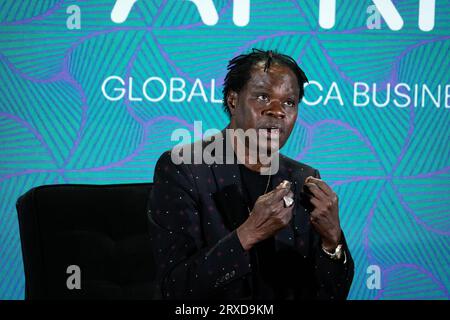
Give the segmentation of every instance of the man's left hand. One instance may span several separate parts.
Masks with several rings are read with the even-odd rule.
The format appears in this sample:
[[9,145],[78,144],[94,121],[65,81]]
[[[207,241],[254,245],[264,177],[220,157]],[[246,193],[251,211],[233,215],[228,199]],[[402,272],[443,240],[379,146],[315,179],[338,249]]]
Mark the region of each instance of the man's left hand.
[[338,197],[334,191],[323,180],[308,176],[305,181],[305,186],[308,186],[313,196],[311,197],[310,201],[315,207],[311,213],[310,220],[314,227],[321,237],[322,241],[322,246],[329,251],[334,251],[338,245],[341,239],[341,231],[339,217]]

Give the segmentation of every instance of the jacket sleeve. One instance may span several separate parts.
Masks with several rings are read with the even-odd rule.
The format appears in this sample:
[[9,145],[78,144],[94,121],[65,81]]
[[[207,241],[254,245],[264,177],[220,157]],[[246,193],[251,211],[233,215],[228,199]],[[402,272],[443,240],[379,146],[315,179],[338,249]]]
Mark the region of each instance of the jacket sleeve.
[[[321,300],[344,300],[347,298],[354,275],[354,263],[347,245],[343,231],[341,236],[344,254],[342,259],[338,260],[333,260],[326,255],[323,251],[322,248],[320,235],[312,227],[311,234],[311,246],[314,275],[314,290],[315,298]],[[316,170],[315,177],[320,178],[320,173]]]
[[231,232],[216,243],[207,245],[203,238],[203,230],[202,221],[205,222],[204,212],[201,211],[196,179],[189,169],[187,165],[177,165],[172,162],[169,151],[163,154],[158,161],[155,169],[154,182],[148,207],[148,212],[153,251],[156,262],[156,276],[162,299],[189,299],[210,298],[221,291],[230,282],[247,275],[250,271],[250,261],[249,254],[243,249],[235,231]]

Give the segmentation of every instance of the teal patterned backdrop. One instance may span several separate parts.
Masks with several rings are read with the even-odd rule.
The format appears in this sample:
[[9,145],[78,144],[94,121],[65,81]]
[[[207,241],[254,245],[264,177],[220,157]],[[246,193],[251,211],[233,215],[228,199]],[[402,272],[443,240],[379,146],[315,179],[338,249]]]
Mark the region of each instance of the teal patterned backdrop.
[[[194,2],[179,0],[138,0],[123,23],[112,22],[113,0],[0,0],[0,299],[20,299],[24,298],[24,278],[15,200],[34,185],[72,183],[108,184],[152,181],[155,162],[162,152],[175,144],[169,140],[175,128],[193,129],[194,120],[203,120],[203,128],[223,128],[228,120],[220,104],[222,83],[228,59],[254,48],[276,49],[294,57],[314,82],[306,90],[306,101],[318,103],[302,103],[295,129],[283,153],[317,168],[339,196],[341,221],[356,264],[356,272],[350,295],[351,299],[449,299],[450,190],[449,88],[450,1],[436,0],[434,29],[422,31],[418,25],[419,0],[391,1],[405,22],[400,30],[392,30],[369,0],[337,0],[335,25],[327,30],[319,24],[319,0],[250,0],[250,20],[244,27],[233,23],[233,0],[213,0],[219,19],[215,25],[205,25]],[[356,106],[366,98],[356,95],[366,85],[371,88],[366,106]],[[373,267],[380,269],[380,286],[370,286]],[[162,96],[159,102],[145,99],[142,88],[144,81],[152,77],[145,92],[151,98]],[[119,89],[130,85],[134,87],[121,98]],[[124,86],[118,79],[103,83],[110,75],[124,79]],[[176,87],[185,86],[184,92],[169,89],[171,82]],[[120,98],[112,102],[107,96]]]

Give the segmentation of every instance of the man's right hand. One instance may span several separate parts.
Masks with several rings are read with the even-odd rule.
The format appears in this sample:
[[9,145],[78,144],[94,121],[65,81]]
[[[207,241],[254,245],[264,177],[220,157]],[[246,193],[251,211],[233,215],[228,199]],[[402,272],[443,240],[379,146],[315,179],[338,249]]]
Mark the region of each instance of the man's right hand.
[[283,197],[286,196],[293,198],[293,194],[290,188],[290,182],[284,181],[273,190],[259,197],[256,202],[253,209],[245,222],[237,228],[237,235],[245,251],[249,250],[257,243],[272,236],[288,225],[292,217],[293,209],[293,205],[286,208],[284,204]]

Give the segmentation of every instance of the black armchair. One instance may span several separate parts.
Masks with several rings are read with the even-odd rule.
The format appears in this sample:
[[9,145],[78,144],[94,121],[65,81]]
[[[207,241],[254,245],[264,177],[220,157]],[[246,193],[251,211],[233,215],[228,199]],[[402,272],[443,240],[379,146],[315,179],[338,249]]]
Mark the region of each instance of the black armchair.
[[[151,247],[146,208],[152,184],[148,183],[100,185],[83,185],[67,184],[39,186],[28,191],[17,200],[16,206],[18,215],[26,284],[25,299],[152,299],[154,295],[154,264]],[[80,275],[80,290],[68,284],[74,282],[68,277]],[[70,266],[77,266],[80,272],[70,268]]]

